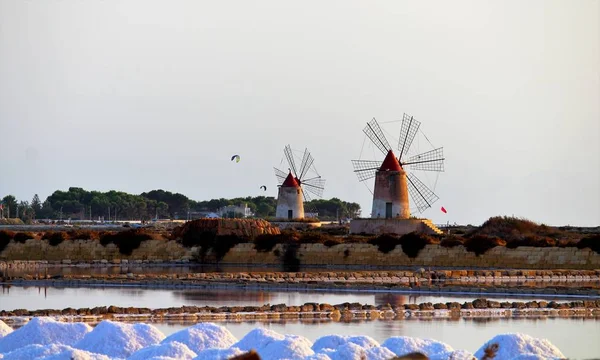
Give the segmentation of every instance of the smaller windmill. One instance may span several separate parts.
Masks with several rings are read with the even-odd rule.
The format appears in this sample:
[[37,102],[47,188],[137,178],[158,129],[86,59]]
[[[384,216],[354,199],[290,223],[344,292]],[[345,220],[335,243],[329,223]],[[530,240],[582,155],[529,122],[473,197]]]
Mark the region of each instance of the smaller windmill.
[[304,218],[304,202],[311,201],[313,196],[321,198],[323,193],[325,180],[321,178],[314,166],[314,158],[306,148],[300,163],[300,167],[297,167],[295,157],[290,145],[284,147],[284,154],[288,164],[288,173],[274,167],[274,171],[279,183],[278,198],[276,213],[276,218],[296,219],[300,219]]
[[429,208],[434,202],[438,200],[438,196],[431,190],[412,172],[407,174],[406,170],[444,171],[444,165],[443,148],[438,148],[416,155],[408,156],[408,152],[421,124],[411,116],[404,113],[398,146],[398,157],[396,157],[380,126],[374,118],[366,125],[363,131],[370,140],[382,153],[385,157],[383,161],[363,160],[352,160],[354,171],[361,182],[375,177],[375,180],[371,218],[395,218],[406,219],[410,218],[409,195],[415,205],[416,210],[420,213]]

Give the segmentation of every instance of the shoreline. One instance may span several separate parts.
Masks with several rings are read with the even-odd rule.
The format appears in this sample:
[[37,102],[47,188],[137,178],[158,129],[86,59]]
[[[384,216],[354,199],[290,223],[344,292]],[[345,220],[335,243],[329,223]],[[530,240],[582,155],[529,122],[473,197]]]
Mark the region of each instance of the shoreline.
[[334,271],[312,272],[218,272],[198,273],[184,272],[163,274],[131,273],[124,269],[120,274],[69,274],[52,276],[39,273],[0,277],[0,284],[4,286],[71,287],[118,287],[164,289],[228,289],[306,291],[334,291],[413,292],[444,294],[510,294],[515,295],[600,297],[600,270],[474,270],[392,271]]
[[165,322],[174,321],[195,322],[218,321],[287,321],[316,322],[333,321],[350,322],[357,321],[426,319],[431,320],[459,320],[465,318],[479,319],[486,318],[495,319],[518,318],[581,318],[600,319],[600,300],[561,302],[550,301],[502,302],[481,298],[462,303],[455,302],[394,305],[387,304],[378,306],[356,303],[344,303],[333,305],[325,303],[306,303],[302,305],[268,304],[261,306],[235,306],[209,307],[187,306],[151,309],[149,308],[106,306],[90,308],[75,308],[32,310],[18,309],[11,311],[0,310],[0,320],[10,325],[23,324],[32,318],[45,316],[68,322],[79,321],[94,323],[103,320]]

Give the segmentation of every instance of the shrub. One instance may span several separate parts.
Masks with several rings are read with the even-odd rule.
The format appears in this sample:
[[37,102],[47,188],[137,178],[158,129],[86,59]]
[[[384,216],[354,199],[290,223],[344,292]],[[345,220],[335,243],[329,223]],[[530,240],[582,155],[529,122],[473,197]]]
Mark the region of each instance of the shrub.
[[[218,261],[222,260],[229,250],[236,245],[243,242],[247,242],[247,239],[233,235],[217,235],[215,239],[214,243],[211,247],[214,253],[217,260]],[[202,250],[205,248],[203,246]]]
[[330,247],[344,243],[343,239],[339,238],[337,238],[331,237],[333,238],[326,239],[323,243],[326,247]]
[[99,239],[99,233],[95,231],[87,230],[75,229],[77,230],[71,230],[67,232],[68,235],[71,240],[95,240]]
[[388,253],[397,247],[397,245],[401,245],[404,253],[411,258],[417,257],[419,252],[428,244],[436,244],[440,242],[436,239],[423,234],[412,232],[399,237],[392,234],[384,234],[371,239],[367,243],[378,246],[378,250],[384,253]]
[[589,248],[595,252],[599,254],[600,254],[600,234],[596,234],[584,238],[580,240],[577,244],[577,247],[580,249]]
[[11,231],[4,230],[0,230],[0,253],[4,250],[9,243],[11,239],[13,239],[15,235],[15,233]]
[[51,246],[57,246],[65,240],[67,240],[68,236],[65,232],[59,231],[61,232],[45,232],[43,236],[42,237],[43,240],[47,240]]
[[280,234],[263,234],[258,236],[254,240],[254,248],[259,252],[268,252],[272,251],[275,245],[288,242],[290,238],[288,235]]
[[0,230],[0,241],[5,240],[9,241],[13,239],[14,239],[15,234],[16,236],[15,232],[10,231],[6,230]]
[[548,237],[544,237],[532,235],[529,235],[521,240],[513,240],[507,241],[506,247],[511,249],[516,248],[520,246],[541,247],[552,247],[556,246],[557,242],[553,239]]
[[34,235],[30,232],[20,232],[16,233],[13,239],[15,242],[24,243],[28,240],[30,239],[34,239]]
[[439,240],[426,235],[413,232],[401,236],[400,240],[403,252],[410,258],[416,258],[421,250],[428,244],[438,244]]
[[460,237],[456,236],[449,236],[441,240],[440,244],[442,247],[451,248],[465,244],[464,243],[464,239]]
[[153,239],[152,235],[148,233],[141,229],[131,229],[129,230],[123,231],[115,233],[103,233],[100,238],[100,243],[105,246],[111,243],[115,244],[118,248],[120,253],[127,256],[131,255],[134,250],[140,247],[141,243],[144,241]]
[[368,243],[372,245],[376,245],[379,251],[383,253],[388,253],[393,250],[394,250],[397,245],[401,244],[400,239],[398,236],[391,234],[383,234],[369,240]]
[[282,262],[283,270],[290,272],[295,272],[299,271],[301,262],[297,255],[299,245],[295,243],[288,243],[284,245],[284,253],[282,257]]
[[478,256],[497,246],[506,246],[506,241],[503,240],[497,237],[494,237],[482,235],[478,235],[468,238],[464,241],[464,245],[467,251],[473,252]]

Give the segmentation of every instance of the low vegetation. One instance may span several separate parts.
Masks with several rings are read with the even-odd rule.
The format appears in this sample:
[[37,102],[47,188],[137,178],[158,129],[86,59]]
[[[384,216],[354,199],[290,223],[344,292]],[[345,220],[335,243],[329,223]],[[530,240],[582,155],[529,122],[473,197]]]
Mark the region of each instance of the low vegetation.
[[35,237],[34,234],[30,232],[19,232],[15,234],[13,240],[16,242],[21,243],[25,243],[27,240],[36,238]]
[[475,235],[466,239],[463,243],[467,251],[473,252],[478,256],[483,254],[489,250],[495,247],[500,246],[506,246],[506,241],[494,236],[479,235]]
[[111,243],[116,245],[120,253],[127,256],[131,255],[135,249],[139,248],[143,241],[152,240],[153,236],[141,229],[132,229],[128,230],[115,233],[105,233],[100,236],[100,242],[104,247]]
[[47,240],[50,246],[57,246],[63,242],[64,241],[68,239],[68,234],[65,232],[60,231],[54,232],[55,231],[51,231],[49,232],[45,232],[42,237],[42,240]]

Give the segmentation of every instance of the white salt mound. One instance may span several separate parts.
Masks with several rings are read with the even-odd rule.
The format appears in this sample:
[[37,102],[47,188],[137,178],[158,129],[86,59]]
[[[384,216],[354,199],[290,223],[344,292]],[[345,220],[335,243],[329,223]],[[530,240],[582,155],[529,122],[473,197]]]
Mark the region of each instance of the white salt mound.
[[158,343],[165,338],[164,334],[153,326],[143,323],[129,324],[121,323],[105,320],[100,323],[80,341],[74,347],[94,353],[108,355],[109,357],[126,358],[135,352],[141,349]]
[[173,340],[172,342],[156,344],[137,351],[130,356],[127,360],[143,360],[160,357],[186,360],[190,360],[196,357],[197,354],[184,344]]
[[248,351],[252,349],[257,351],[263,348],[272,342],[285,339],[285,336],[274,331],[263,328],[255,328],[249,332],[239,341],[232,346],[238,348],[243,351]]
[[548,359],[563,358],[565,357],[560,350],[546,339],[535,338],[525,334],[515,333],[510,333],[506,334],[499,334],[484,344],[475,354],[476,358],[481,359],[484,355],[484,350],[489,346],[496,344],[499,346],[495,357],[497,359],[512,359],[520,355],[538,355],[543,358]]
[[84,350],[76,349],[68,347],[68,349],[61,352],[57,354],[48,356],[43,358],[43,360],[112,360],[108,356],[100,354],[95,354]]
[[63,323],[47,317],[35,317],[24,326],[8,334],[0,339],[0,353],[6,353],[19,348],[32,344],[47,345],[51,344],[62,345],[74,345],[93,329],[89,325],[82,323]]
[[8,353],[3,354],[4,357],[3,360],[21,360],[36,359],[43,358],[47,356],[60,353],[64,351],[72,348],[66,345],[59,345],[55,344],[47,345],[32,344],[12,351]]
[[200,323],[196,325],[177,332],[169,336],[162,341],[162,343],[166,343],[176,341],[186,345],[193,351],[197,353],[206,349],[215,348],[225,349],[230,347],[238,341],[225,327],[219,326],[213,323]]
[[198,355],[194,360],[219,360],[228,359],[235,356],[245,353],[246,352],[234,347],[226,349],[216,349],[218,348],[209,349],[199,352]]
[[340,346],[348,343],[352,343],[357,345],[363,348],[369,348],[381,346],[378,342],[372,338],[368,336],[348,336],[332,335],[328,335],[317,339],[314,343],[312,348],[316,353],[323,349],[336,349]]
[[430,357],[438,353],[451,352],[454,350],[450,345],[431,339],[424,339],[402,336],[388,338],[382,345],[392,351],[395,355],[399,356],[415,352],[419,352]]
[[313,355],[308,356],[304,359],[307,360],[331,360],[331,358],[327,355],[323,353],[316,353]]
[[305,359],[307,356],[314,355],[314,351],[311,349],[312,343],[306,337],[291,335],[286,335],[284,339],[271,342],[263,348],[257,350],[258,353],[263,360],[276,360],[281,359],[298,360]]
[[429,360],[446,360],[450,359],[455,360],[471,360],[475,359],[474,355],[471,353],[465,350],[455,350],[453,351],[437,353],[429,357]]
[[1,338],[14,331],[13,330],[13,329],[0,320],[0,338]]
[[365,348],[353,343],[347,343],[340,346],[336,349],[326,348],[321,350],[321,352],[327,355],[332,360],[360,360],[364,359],[375,360],[389,360],[395,356],[389,349],[382,347],[377,347]]

